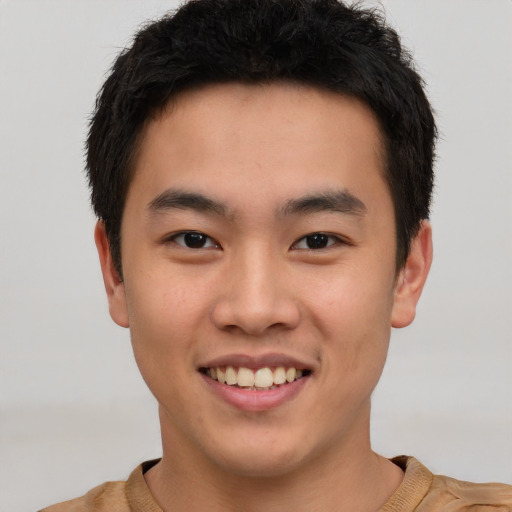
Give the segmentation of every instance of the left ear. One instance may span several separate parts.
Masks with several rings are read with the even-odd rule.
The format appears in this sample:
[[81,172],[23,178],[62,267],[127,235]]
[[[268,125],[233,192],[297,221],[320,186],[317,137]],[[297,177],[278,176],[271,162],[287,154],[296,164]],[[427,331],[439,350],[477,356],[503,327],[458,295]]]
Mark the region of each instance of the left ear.
[[400,272],[397,281],[391,320],[392,327],[400,328],[408,326],[415,319],[416,307],[428,275],[432,260],[433,255],[432,238],[432,229],[429,221],[423,220],[420,227],[417,236],[412,240],[409,254],[405,265]]

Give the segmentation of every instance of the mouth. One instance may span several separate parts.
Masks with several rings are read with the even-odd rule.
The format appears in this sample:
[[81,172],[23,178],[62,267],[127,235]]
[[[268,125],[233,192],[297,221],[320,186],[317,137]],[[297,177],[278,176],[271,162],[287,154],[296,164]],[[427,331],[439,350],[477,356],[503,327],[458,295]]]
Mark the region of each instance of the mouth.
[[238,367],[228,366],[203,367],[199,369],[200,373],[221,384],[234,388],[257,391],[266,391],[280,388],[311,375],[311,370],[303,368],[289,367],[282,366],[272,367],[267,366],[259,368]]

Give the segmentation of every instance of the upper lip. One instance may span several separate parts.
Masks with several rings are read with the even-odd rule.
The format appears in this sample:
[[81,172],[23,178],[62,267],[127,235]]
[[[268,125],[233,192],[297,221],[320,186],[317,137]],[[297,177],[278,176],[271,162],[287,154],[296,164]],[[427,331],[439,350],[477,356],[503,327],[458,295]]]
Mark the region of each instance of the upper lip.
[[243,367],[251,369],[257,369],[267,367],[293,367],[297,369],[310,370],[314,369],[315,363],[308,358],[305,361],[290,355],[279,353],[268,353],[266,354],[253,355],[241,354],[229,354],[215,357],[200,364],[198,368],[210,368],[230,366],[235,367]]

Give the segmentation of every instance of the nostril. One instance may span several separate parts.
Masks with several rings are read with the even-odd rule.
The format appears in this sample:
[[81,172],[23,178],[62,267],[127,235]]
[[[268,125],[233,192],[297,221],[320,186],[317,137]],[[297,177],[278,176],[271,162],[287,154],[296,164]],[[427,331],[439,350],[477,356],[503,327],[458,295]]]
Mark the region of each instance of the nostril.
[[266,303],[244,300],[239,297],[231,300],[226,299],[216,304],[211,311],[211,318],[213,323],[217,328],[226,332],[243,332],[250,335],[258,336],[268,332],[270,328],[273,330],[280,329],[294,329],[300,322],[300,312],[298,306],[291,300],[284,298],[276,298],[272,300],[267,299]]

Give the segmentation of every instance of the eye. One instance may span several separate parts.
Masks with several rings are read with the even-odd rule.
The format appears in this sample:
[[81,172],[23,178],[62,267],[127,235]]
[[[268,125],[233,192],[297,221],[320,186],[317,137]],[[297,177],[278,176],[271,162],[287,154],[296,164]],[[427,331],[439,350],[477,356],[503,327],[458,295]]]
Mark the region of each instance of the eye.
[[194,231],[188,231],[184,232],[178,233],[172,236],[170,240],[181,246],[192,249],[216,248],[220,246],[211,238],[203,233]]
[[327,248],[338,243],[342,242],[339,238],[335,236],[322,233],[312,233],[300,239],[293,244],[292,249],[301,249],[314,250]]

